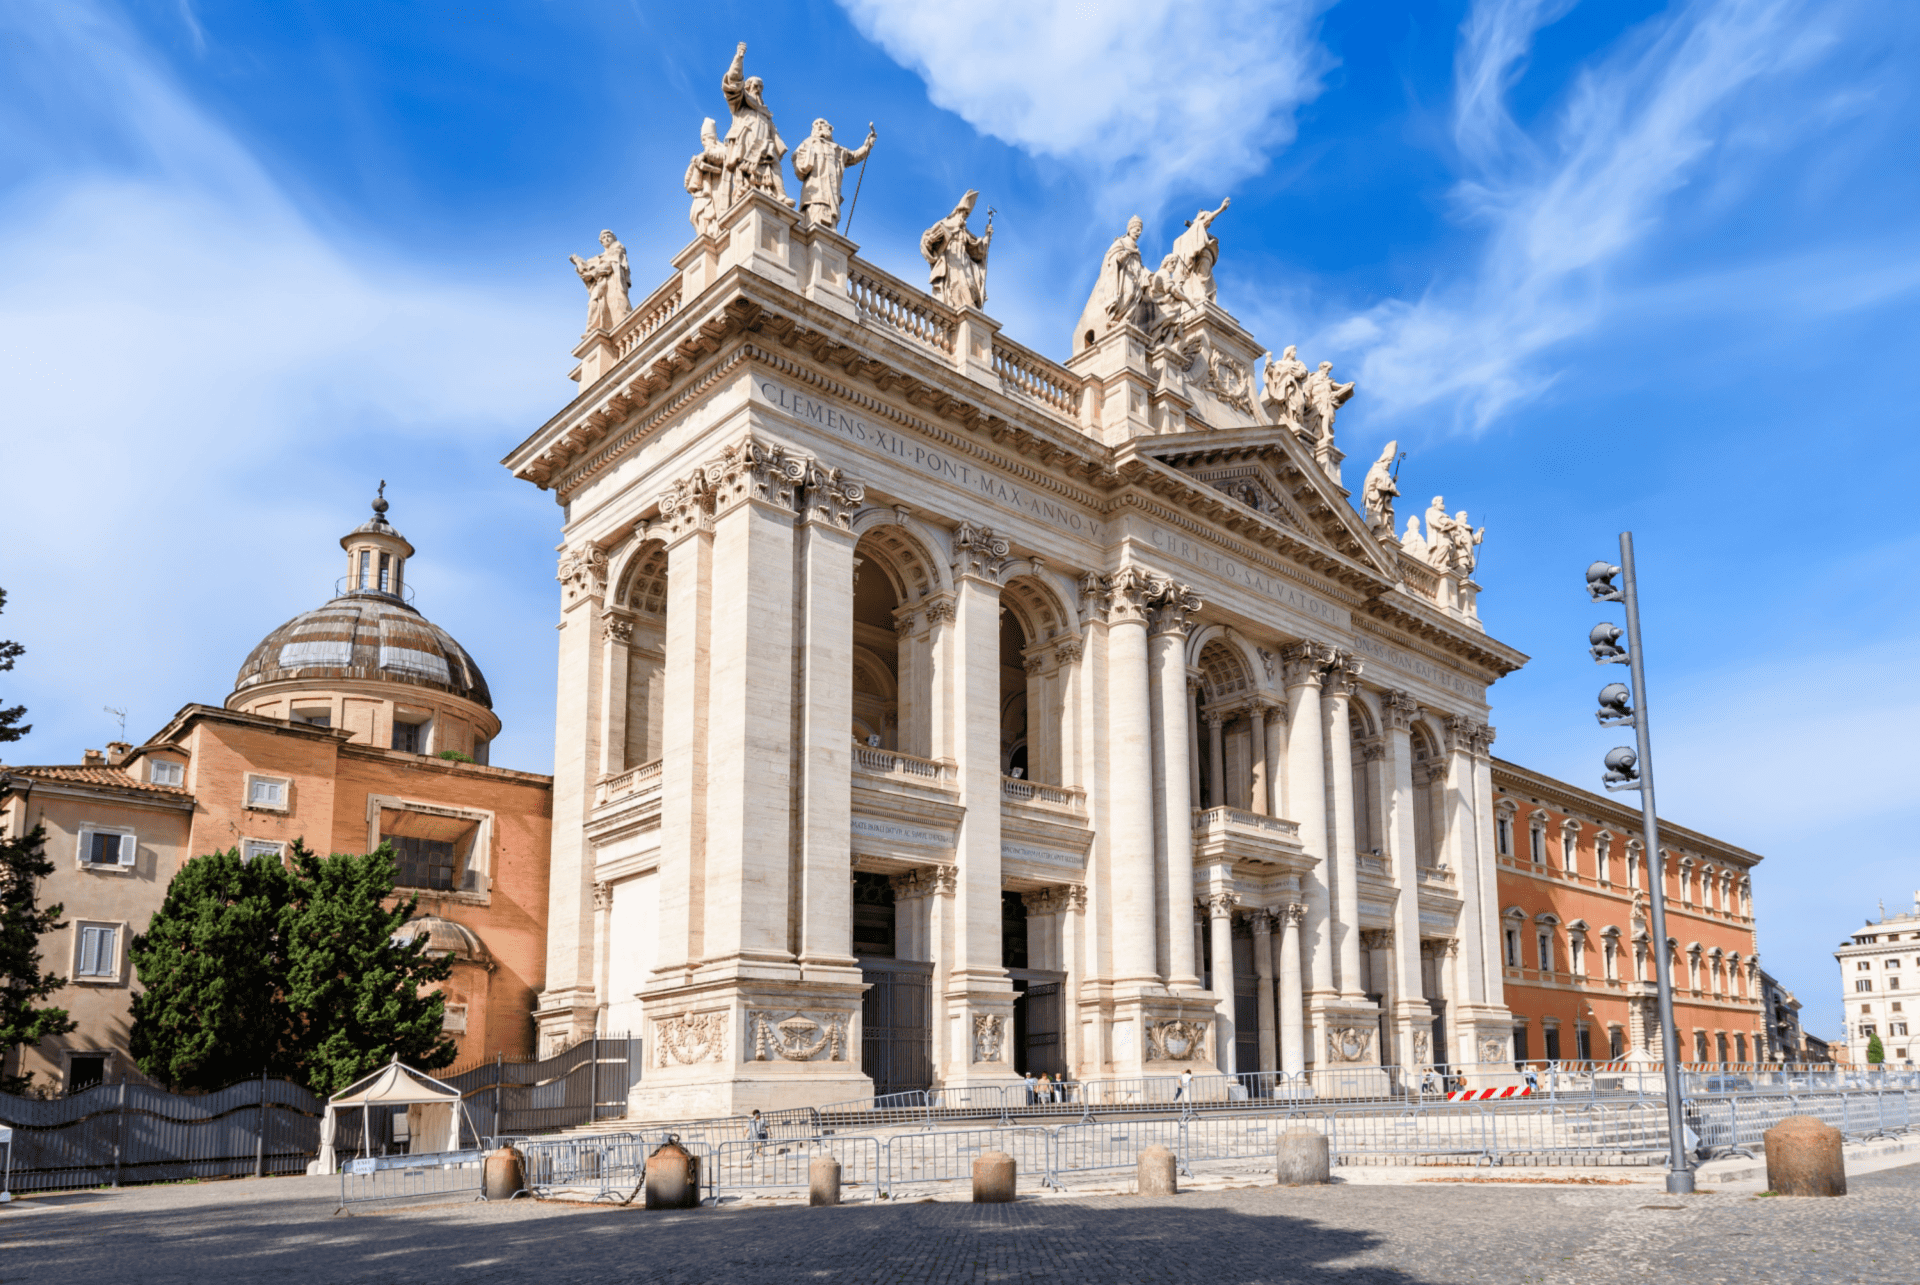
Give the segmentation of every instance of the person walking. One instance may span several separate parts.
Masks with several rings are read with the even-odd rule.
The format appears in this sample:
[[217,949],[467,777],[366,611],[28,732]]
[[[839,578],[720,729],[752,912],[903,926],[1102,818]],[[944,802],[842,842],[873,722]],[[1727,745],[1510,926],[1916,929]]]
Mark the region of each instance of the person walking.
[[754,1155],[762,1155],[769,1138],[767,1122],[758,1108],[751,1111],[748,1123],[750,1137],[754,1144]]
[[1190,1104],[1189,1092],[1193,1078],[1191,1069],[1187,1068],[1182,1071],[1174,1102],[1186,1101]]
[[1030,1070],[1025,1073],[1024,1080],[1026,1095],[1026,1105],[1033,1106],[1037,1101],[1036,1091],[1038,1082],[1033,1072]]

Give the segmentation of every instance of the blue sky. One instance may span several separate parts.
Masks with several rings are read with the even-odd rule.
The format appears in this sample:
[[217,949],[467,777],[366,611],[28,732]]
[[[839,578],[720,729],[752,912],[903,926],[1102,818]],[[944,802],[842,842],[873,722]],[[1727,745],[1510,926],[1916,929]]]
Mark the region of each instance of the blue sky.
[[0,509],[0,634],[28,645],[0,700],[28,703],[35,730],[7,759],[65,762],[117,735],[116,706],[138,740],[187,700],[220,701],[252,643],[284,618],[324,600],[340,570],[337,543],[384,476],[397,525],[415,542],[418,604],[476,654],[506,725],[494,762],[543,771],[550,765],[556,508],[496,461],[565,401],[583,295],[565,260],[610,225],[630,247],[638,299],[689,237],[680,177],[738,38],[789,141],[822,115],[851,137],[872,119],[881,135],[851,228],[868,259],[917,280],[916,235],[971,185],[998,209],[989,306],[1013,337],[1061,358],[1106,242],[1139,212],[1151,260],[1194,209],[1234,197],[1219,223],[1221,302],[1274,350],[1291,341],[1360,385],[1339,426],[1355,462],[1399,439],[1409,500],[1438,493],[1485,523],[1482,618],[1534,660],[1492,692],[1501,755],[1588,786],[1617,735],[1591,720],[1601,673],[1587,661],[1581,569],[1631,527],[1639,543],[1663,812],[1767,855],[1756,881],[1763,961],[1802,996],[1813,1030],[1838,1033],[1836,942],[1882,901],[1899,910],[1920,886],[1913,768],[1916,534],[1885,494],[1914,472],[1920,302],[1920,6],[1804,0],[1101,3],[511,4],[26,1],[0,9],[0,384],[9,498]]

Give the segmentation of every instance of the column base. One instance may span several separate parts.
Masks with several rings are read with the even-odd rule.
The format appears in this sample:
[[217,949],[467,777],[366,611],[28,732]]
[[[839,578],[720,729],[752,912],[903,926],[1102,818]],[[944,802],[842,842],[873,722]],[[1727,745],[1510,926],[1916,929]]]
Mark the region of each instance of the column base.
[[1517,1087],[1525,1082],[1513,1062],[1513,1021],[1511,1011],[1504,1006],[1475,1005],[1462,1007],[1458,1012],[1455,1037],[1458,1059],[1468,1088]]
[[977,980],[972,988],[944,996],[948,1059],[940,1069],[939,1087],[950,1095],[971,1086],[1003,1088],[1020,1082],[1022,1078],[1016,1070],[1013,1007],[1015,996],[1010,984]]
[[1389,1073],[1382,1068],[1379,1035],[1379,1006],[1369,1001],[1356,1001],[1337,996],[1309,996],[1305,1021],[1308,1050],[1314,1058],[1307,1068],[1315,1096],[1366,1097],[1386,1096],[1392,1087]]
[[540,994],[532,1015],[536,1026],[537,1047],[540,1057],[549,1056],[594,1034],[598,1013],[598,995],[593,987],[570,987],[545,991]]
[[861,996],[865,987],[857,981],[744,979],[735,977],[666,987],[646,992],[645,1067],[628,1096],[630,1118],[641,1121],[696,1119],[872,1099],[872,1079],[861,1071]]

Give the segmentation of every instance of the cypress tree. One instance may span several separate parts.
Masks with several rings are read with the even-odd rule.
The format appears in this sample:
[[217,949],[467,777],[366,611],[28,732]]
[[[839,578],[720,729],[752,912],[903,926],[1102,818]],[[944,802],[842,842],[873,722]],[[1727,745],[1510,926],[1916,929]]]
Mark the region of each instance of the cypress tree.
[[1866,1052],[1866,1059],[1869,1064],[1878,1065],[1883,1063],[1885,1058],[1884,1047],[1877,1032],[1869,1036]]
[[243,862],[235,849],[195,857],[178,870],[146,931],[133,939],[131,957],[144,990],[133,995],[130,1052],[144,1073],[178,1088],[213,1090],[263,1072],[286,1076],[297,1069],[290,1017],[284,999],[287,961],[283,925],[294,887],[281,862],[265,857]]
[[456,1045],[443,1035],[444,995],[437,989],[421,994],[421,986],[449,978],[453,961],[427,957],[424,936],[400,945],[393,937],[418,908],[417,896],[385,908],[394,892],[396,869],[389,844],[365,855],[337,854],[322,859],[297,842],[291,855],[295,895],[283,922],[290,963],[287,975],[287,1001],[295,1024],[304,1080],[316,1093],[332,1093],[396,1058],[422,1070],[440,1069],[454,1060]]
[[[42,908],[37,905],[38,882],[54,871],[44,854],[45,830],[39,826],[16,839],[0,839],[0,1051],[70,1032],[77,1026],[65,1009],[38,1004],[67,983],[65,978],[42,972],[40,936],[66,926],[59,921],[64,908],[58,904]],[[19,1095],[27,1091],[33,1078],[31,1072],[15,1075],[0,1075],[0,1092]],[[0,739],[6,739],[7,715],[18,711],[0,711]],[[0,655],[5,655],[4,648],[13,644],[0,644]]]

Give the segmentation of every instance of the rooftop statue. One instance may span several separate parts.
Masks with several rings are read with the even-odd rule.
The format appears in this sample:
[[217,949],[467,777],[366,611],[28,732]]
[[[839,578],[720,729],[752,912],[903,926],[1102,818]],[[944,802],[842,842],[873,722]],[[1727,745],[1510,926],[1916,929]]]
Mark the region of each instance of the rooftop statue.
[[1313,414],[1314,447],[1316,459],[1331,472],[1331,454],[1334,443],[1334,422],[1337,409],[1353,396],[1355,382],[1337,384],[1331,377],[1332,363],[1323,361],[1316,371],[1307,376],[1304,388],[1305,399]]
[[685,175],[685,189],[692,198],[689,217],[698,235],[711,236],[717,232],[720,217],[731,204],[731,184],[727,167],[727,153],[718,136],[715,120],[709,116],[702,123],[702,150],[691,158]]
[[1196,307],[1216,301],[1217,288],[1213,278],[1213,269],[1219,255],[1219,242],[1210,232],[1210,224],[1231,205],[1228,197],[1217,210],[1200,210],[1175,240],[1160,270],[1176,293],[1190,305]]
[[[1465,578],[1471,575],[1477,564],[1476,547],[1484,540],[1485,528],[1472,528],[1464,509],[1449,519],[1445,511],[1443,496],[1434,496],[1426,515],[1425,559],[1435,570]],[[1409,533],[1413,533],[1413,524],[1410,520]]]
[[991,210],[982,236],[975,237],[966,225],[978,199],[977,191],[969,190],[950,214],[922,233],[920,246],[923,257],[930,267],[930,293],[952,308],[983,308],[987,298],[985,285],[988,252],[993,232]]
[[1448,535],[1452,546],[1451,559],[1454,570],[1463,578],[1470,577],[1477,567],[1477,547],[1484,541],[1485,527],[1472,528],[1466,510],[1460,510],[1452,517]]
[[1099,275],[1074,333],[1084,345],[1117,325],[1132,323],[1144,330],[1149,328],[1147,315],[1153,310],[1148,288],[1152,277],[1144,267],[1139,246],[1144,227],[1142,220],[1136,215],[1129,219],[1125,234],[1113,241],[1103,258]]
[[864,144],[857,149],[848,149],[837,143],[830,123],[824,119],[815,119],[811,136],[795,149],[793,160],[795,173],[803,181],[799,209],[813,224],[836,230],[840,218],[845,167],[865,161],[874,144],[877,135],[871,122]]
[[597,330],[612,330],[630,311],[630,274],[626,249],[610,230],[603,230],[599,239],[603,248],[601,253],[584,260],[576,255],[568,256],[589,293],[589,309],[586,331],[589,335]]
[[1277,421],[1299,432],[1304,426],[1307,403],[1307,382],[1310,372],[1306,364],[1298,359],[1296,346],[1288,344],[1278,362],[1268,352],[1263,374],[1262,400]]
[[731,114],[731,123],[725,138],[725,164],[729,179],[729,189],[723,211],[751,190],[762,190],[791,207],[794,203],[785,191],[782,163],[788,149],[780,137],[765,101],[764,84],[761,78],[744,76],[745,41],[738,44],[734,57],[721,83]]
[[1391,538],[1395,529],[1393,499],[1399,495],[1392,468],[1397,452],[1397,440],[1388,442],[1377,460],[1370,467],[1362,484],[1362,502],[1369,528],[1377,534]]

